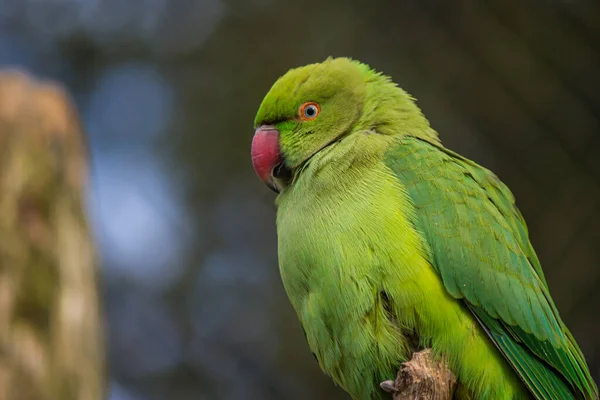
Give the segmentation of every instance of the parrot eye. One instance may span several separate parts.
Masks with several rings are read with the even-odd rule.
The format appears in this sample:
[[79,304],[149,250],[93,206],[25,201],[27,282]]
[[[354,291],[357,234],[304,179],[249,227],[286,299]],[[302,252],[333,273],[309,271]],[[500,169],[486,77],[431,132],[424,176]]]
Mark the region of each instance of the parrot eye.
[[320,111],[320,106],[316,103],[312,102],[308,102],[303,104],[300,108],[299,112],[301,120],[308,121],[313,120],[319,115]]

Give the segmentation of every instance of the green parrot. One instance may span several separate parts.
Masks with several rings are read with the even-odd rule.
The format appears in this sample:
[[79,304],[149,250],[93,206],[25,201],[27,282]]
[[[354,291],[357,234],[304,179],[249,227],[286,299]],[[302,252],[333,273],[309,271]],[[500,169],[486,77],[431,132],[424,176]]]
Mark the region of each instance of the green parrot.
[[275,83],[262,102],[256,116],[251,152],[254,169],[263,182],[279,193],[276,200],[279,268],[285,290],[300,320],[309,345],[323,371],[356,400],[390,398],[378,383],[394,378],[402,362],[409,360],[414,352],[427,348],[444,360],[457,379],[456,399],[598,399],[598,391],[577,343],[559,316],[537,257],[528,237],[527,227],[510,191],[492,172],[444,147],[413,99],[386,76],[357,61],[346,58],[330,58],[323,62],[290,70]]

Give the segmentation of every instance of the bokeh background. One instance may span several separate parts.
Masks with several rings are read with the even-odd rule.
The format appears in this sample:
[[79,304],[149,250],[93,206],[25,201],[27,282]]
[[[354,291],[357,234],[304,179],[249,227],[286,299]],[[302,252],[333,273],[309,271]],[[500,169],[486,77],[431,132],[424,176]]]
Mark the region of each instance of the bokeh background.
[[291,67],[324,60],[327,56],[353,56],[388,74],[415,97],[446,145],[495,171],[511,187],[526,218],[556,303],[586,355],[596,380],[600,378],[600,6],[598,0],[388,1],[351,2],[344,0],[302,2],[263,0],[0,0],[0,66],[21,68],[64,84],[74,98],[87,134],[92,159],[89,211],[102,260],[102,282],[109,340],[110,400],[267,399],[347,399],[346,395],[322,375],[308,349],[296,318],[283,292],[277,269],[274,196],[254,175],[249,156],[254,112],[273,81]]

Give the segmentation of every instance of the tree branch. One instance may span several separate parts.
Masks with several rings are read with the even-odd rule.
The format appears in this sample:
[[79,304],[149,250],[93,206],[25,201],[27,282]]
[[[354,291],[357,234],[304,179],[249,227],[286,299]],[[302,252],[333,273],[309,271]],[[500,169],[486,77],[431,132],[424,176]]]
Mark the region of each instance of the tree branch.
[[104,398],[104,370],[102,336],[98,297],[96,260],[83,209],[84,188],[87,174],[83,137],[73,107],[64,91],[55,85],[37,81],[19,72],[0,72],[0,399],[21,400],[97,400]]
[[454,392],[456,385],[456,379],[454,375],[443,361],[434,359],[430,349],[426,349],[422,351],[414,353],[411,360],[402,364],[395,381],[386,381],[381,383],[382,389],[393,394],[393,400],[449,400],[453,398]]

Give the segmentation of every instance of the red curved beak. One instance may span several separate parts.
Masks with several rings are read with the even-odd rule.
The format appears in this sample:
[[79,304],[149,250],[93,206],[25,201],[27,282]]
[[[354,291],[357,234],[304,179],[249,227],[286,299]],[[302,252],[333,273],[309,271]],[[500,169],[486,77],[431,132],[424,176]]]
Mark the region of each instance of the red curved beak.
[[279,191],[273,179],[273,169],[282,162],[282,160],[279,143],[279,132],[274,126],[268,125],[263,125],[256,130],[252,141],[251,152],[252,163],[255,171],[261,180],[270,188],[276,192],[280,192]]

